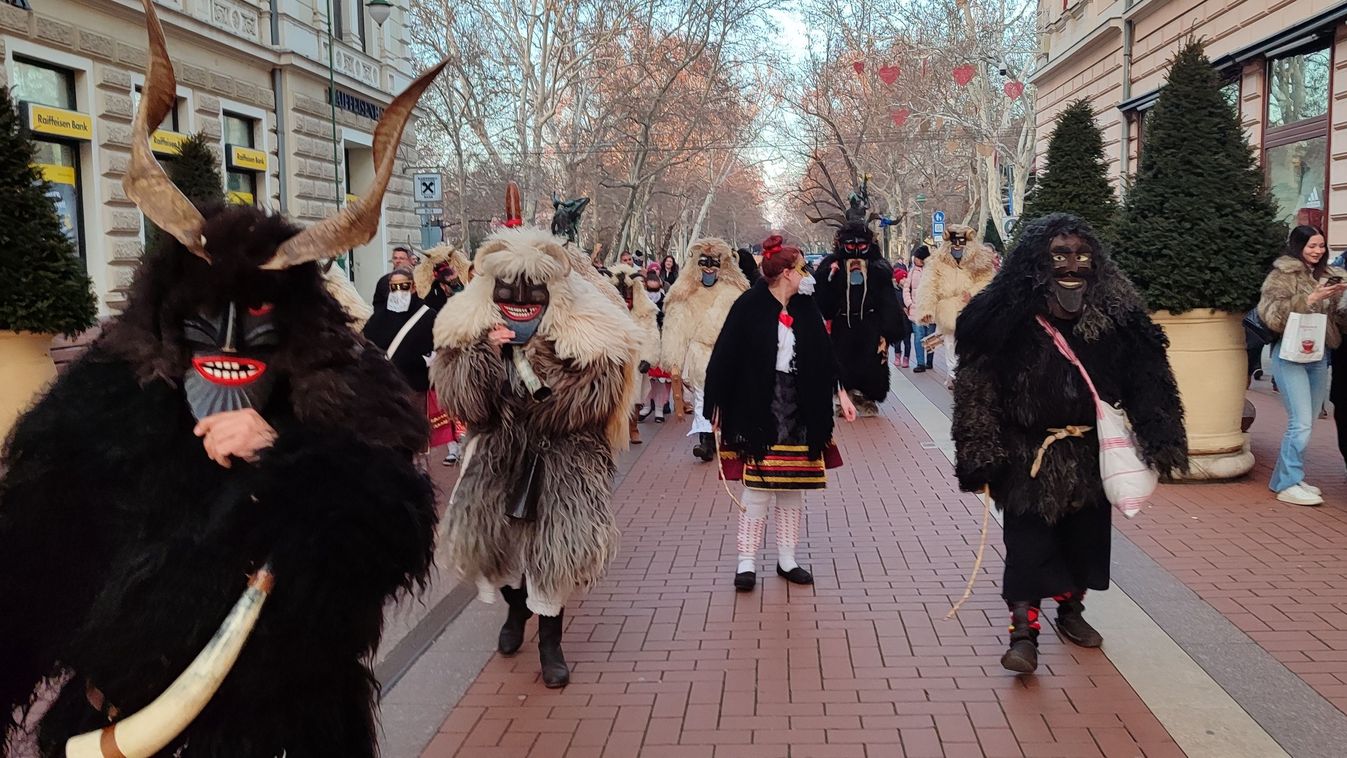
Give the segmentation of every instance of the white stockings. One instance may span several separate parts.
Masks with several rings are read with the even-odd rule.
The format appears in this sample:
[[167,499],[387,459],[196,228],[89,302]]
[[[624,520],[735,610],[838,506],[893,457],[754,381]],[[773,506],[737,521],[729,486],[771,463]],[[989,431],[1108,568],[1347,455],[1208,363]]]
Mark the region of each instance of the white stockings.
[[767,512],[769,505],[774,505],[778,563],[783,571],[790,571],[798,565],[795,558],[795,549],[798,543],[803,516],[804,495],[802,491],[774,491],[755,490],[745,488],[741,501],[746,509],[739,514],[737,542],[739,561],[737,572],[756,571],[756,556],[764,541]]

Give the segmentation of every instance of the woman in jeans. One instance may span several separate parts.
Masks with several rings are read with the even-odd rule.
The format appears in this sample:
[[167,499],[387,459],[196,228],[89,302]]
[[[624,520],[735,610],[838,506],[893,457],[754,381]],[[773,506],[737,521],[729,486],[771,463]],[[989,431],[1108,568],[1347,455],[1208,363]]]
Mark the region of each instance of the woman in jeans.
[[1339,346],[1344,315],[1341,309],[1343,292],[1347,290],[1347,272],[1328,265],[1326,238],[1321,229],[1301,224],[1289,233],[1286,251],[1275,262],[1263,285],[1257,313],[1270,330],[1280,335],[1284,334],[1290,313],[1318,313],[1328,315],[1324,344],[1326,357],[1308,364],[1283,360],[1279,355],[1281,339],[1271,345],[1270,355],[1272,372],[1288,415],[1288,423],[1270,485],[1280,501],[1297,505],[1321,505],[1323,501],[1319,489],[1305,482],[1304,453],[1310,439],[1312,424],[1325,402],[1329,387],[1328,351]]
[[932,351],[927,351],[922,341],[935,332],[935,324],[921,324],[912,318],[911,309],[920,282],[924,274],[924,267],[931,253],[928,247],[923,244],[914,248],[911,257],[911,263],[908,273],[902,284],[903,301],[912,327],[912,341],[916,365],[912,373],[921,373],[932,369],[934,356]]

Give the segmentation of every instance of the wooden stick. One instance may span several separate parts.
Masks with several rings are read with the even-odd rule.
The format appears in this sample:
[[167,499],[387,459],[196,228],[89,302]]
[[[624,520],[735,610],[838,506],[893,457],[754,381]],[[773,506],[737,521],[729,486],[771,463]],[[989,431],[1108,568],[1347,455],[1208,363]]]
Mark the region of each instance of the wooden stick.
[[680,375],[674,375],[672,378],[672,397],[674,409],[675,419],[681,420],[685,417],[684,408],[684,386]]

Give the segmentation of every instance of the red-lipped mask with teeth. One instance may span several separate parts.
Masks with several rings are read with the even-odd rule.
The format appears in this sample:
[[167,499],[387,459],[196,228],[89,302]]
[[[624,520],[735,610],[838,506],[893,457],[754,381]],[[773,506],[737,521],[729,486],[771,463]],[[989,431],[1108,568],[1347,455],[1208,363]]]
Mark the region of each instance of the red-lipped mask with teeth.
[[268,362],[280,340],[270,304],[243,306],[232,302],[217,313],[202,311],[184,320],[184,336],[192,355],[191,364],[184,379],[185,394],[194,417],[200,420],[220,412],[251,408],[259,410],[265,408],[277,377]]
[[547,286],[542,284],[534,284],[521,277],[514,281],[498,280],[495,285],[493,299],[505,319],[505,325],[514,332],[515,336],[509,343],[518,345],[525,344],[536,332],[546,311],[550,298]]

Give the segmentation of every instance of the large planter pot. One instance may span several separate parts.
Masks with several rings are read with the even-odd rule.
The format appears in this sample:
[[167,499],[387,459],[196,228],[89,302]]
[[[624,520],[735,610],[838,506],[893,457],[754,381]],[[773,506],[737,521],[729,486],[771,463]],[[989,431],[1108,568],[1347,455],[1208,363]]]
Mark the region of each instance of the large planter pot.
[[49,352],[52,341],[52,335],[26,332],[0,331],[0,440],[6,439],[17,417],[29,408],[39,393],[56,375],[56,369]]
[[1165,311],[1154,312],[1152,319],[1165,330],[1170,342],[1168,357],[1176,380],[1184,411],[1191,470],[1183,479],[1202,480],[1229,479],[1247,474],[1254,462],[1242,425],[1247,379],[1247,360],[1241,314],[1203,309],[1175,315]]

